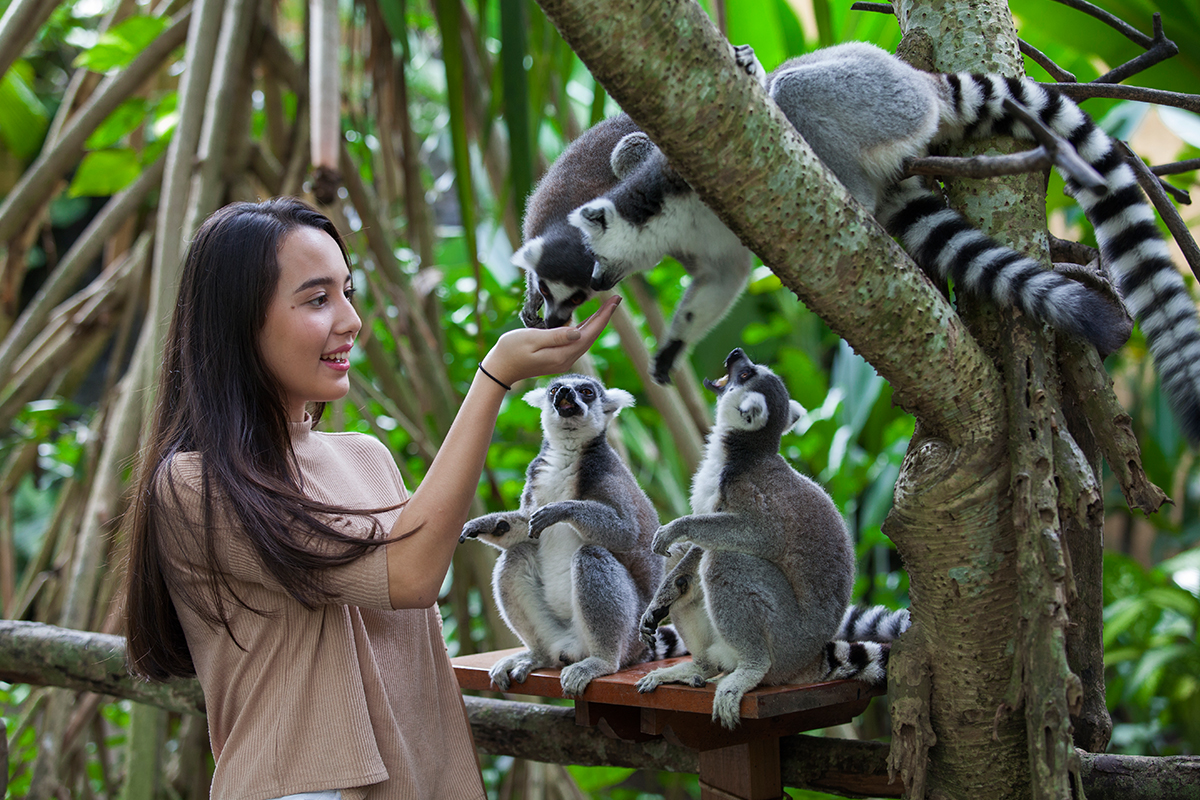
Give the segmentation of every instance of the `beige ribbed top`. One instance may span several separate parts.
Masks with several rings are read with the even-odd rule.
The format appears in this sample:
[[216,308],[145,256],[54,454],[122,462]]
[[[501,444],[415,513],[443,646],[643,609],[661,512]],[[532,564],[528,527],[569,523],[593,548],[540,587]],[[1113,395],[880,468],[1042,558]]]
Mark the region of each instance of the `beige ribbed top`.
[[[331,570],[330,584],[345,603],[308,610],[285,594],[263,568],[239,530],[217,514],[213,534],[234,591],[253,608],[270,611],[262,617],[229,602],[227,608],[237,645],[222,627],[212,628],[181,602],[176,603],[206,701],[210,739],[217,764],[210,796],[216,800],[260,800],[306,791],[343,790],[343,800],[474,799],[485,796],[459,690],[448,659],[437,608],[392,611],[389,599],[385,550],[380,547],[347,566]],[[291,425],[304,490],[315,500],[350,508],[377,508],[394,504],[406,496],[402,480],[385,446],[363,434],[314,432],[307,421]],[[174,531],[169,566],[203,592],[198,532],[202,523],[199,457],[181,453],[171,465],[183,517],[193,524]],[[362,517],[337,519],[349,530],[369,530]],[[400,510],[377,515],[387,533]]]

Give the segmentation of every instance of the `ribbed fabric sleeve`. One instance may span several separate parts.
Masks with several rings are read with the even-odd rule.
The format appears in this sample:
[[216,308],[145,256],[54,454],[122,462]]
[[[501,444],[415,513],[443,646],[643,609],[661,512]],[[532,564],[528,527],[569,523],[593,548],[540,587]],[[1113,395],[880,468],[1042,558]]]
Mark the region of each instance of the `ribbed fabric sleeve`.
[[[390,609],[385,548],[376,549],[327,575],[340,603],[308,609],[286,595],[262,567],[239,528],[217,507],[211,530],[204,531],[199,462],[195,454],[181,454],[171,465],[178,515],[167,541],[169,567],[192,589],[204,591],[206,578],[201,557],[204,535],[211,535],[236,596],[267,615],[255,614],[230,601],[226,604],[236,644],[223,627],[211,628],[176,597],[176,604],[205,696],[211,745],[217,760],[211,792],[213,800],[263,800],[306,791],[342,790],[344,800],[417,800],[439,798],[476,800],[485,797],[459,691],[448,659],[437,608],[398,610]],[[362,434],[313,432],[308,423],[293,423],[292,436],[304,492],[314,499],[347,508],[378,508],[392,505],[407,497],[400,475],[384,445]],[[333,521],[365,536],[371,527],[362,517],[348,516]],[[392,510],[375,515],[386,535],[401,511]],[[160,495],[170,501],[173,493],[166,488]]]

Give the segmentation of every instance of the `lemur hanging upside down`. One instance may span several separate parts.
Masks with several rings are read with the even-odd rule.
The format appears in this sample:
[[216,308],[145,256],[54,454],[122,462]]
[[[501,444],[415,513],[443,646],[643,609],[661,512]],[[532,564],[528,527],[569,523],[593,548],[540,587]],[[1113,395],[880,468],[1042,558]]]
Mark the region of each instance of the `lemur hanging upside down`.
[[[1056,272],[982,234],[925,187],[920,178],[901,179],[904,160],[945,142],[1003,134],[1030,141],[1033,134],[1003,104],[1014,100],[1069,143],[1102,180],[1101,185],[1083,186],[1069,175],[1065,185],[1094,226],[1103,262],[1115,277],[1126,305],[1145,333],[1164,388],[1182,428],[1194,443],[1200,439],[1200,317],[1157,227],[1155,217],[1119,147],[1070,99],[1032,80],[990,75],[924,73],[872,44],[848,43],[818,50],[787,62],[766,77],[749,47],[735,48],[735,62],[757,79],[808,144],[859,202],[898,238],[917,263],[939,282],[953,278],[956,289],[983,297],[1089,341],[1104,355],[1122,346],[1126,328],[1120,312],[1102,293]],[[611,186],[567,214],[595,261],[590,275],[578,257],[573,268],[557,272],[549,291],[577,305],[632,273],[653,268],[665,254],[676,255],[694,278],[655,357],[655,379],[665,383],[677,357],[700,338],[732,305],[745,281],[749,257],[642,132],[632,131],[616,142],[574,152],[573,160],[603,172],[609,163],[622,165]],[[542,207],[572,184],[568,172],[540,185],[534,197]],[[545,247],[530,264],[537,275],[561,262]]]
[[[886,678],[887,642],[908,627],[908,612],[848,609],[855,570],[854,551],[842,517],[825,490],[792,468],[779,453],[781,437],[796,421],[801,410],[774,372],[751,362],[739,348],[726,359],[726,377],[704,384],[717,393],[716,420],[691,488],[692,513],[662,526],[654,536],[653,551],[666,554],[673,545],[687,548],[648,607],[640,622],[645,639],[654,642],[657,625],[668,613],[692,660],[651,671],[638,682],[638,691],[647,692],[668,681],[700,686],[718,674],[712,718],[730,729],[738,725],[742,695],[759,685],[855,678],[881,684]],[[854,636],[850,643],[838,636]]]
[[639,636],[638,619],[663,575],[664,559],[649,550],[659,517],[631,472],[605,438],[608,425],[621,409],[633,405],[633,396],[621,389],[606,389],[597,381],[584,375],[565,375],[523,397],[540,410],[544,437],[539,454],[529,465],[519,510],[488,514],[465,523],[460,542],[473,537],[503,550],[493,572],[493,592],[504,621],[528,648],[499,661],[489,672],[493,683],[504,691],[536,669],[563,665],[560,682],[565,696],[580,695],[593,679],[637,662],[668,657],[684,652],[670,632],[658,649],[646,645]]

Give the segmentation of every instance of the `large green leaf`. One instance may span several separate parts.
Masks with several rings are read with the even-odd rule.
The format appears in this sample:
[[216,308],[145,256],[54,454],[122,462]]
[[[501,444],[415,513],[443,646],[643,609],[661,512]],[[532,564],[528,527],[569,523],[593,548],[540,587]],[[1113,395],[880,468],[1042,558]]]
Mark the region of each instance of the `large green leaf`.
[[81,162],[68,189],[68,194],[73,197],[88,196],[110,196],[120,191],[136,180],[141,170],[141,166],[138,154],[133,150],[126,148],[116,148],[88,153]]
[[30,87],[32,79],[32,69],[26,62],[18,61],[8,71],[0,82],[0,139],[7,150],[23,160],[31,159],[41,147],[49,122],[49,116],[45,107]]

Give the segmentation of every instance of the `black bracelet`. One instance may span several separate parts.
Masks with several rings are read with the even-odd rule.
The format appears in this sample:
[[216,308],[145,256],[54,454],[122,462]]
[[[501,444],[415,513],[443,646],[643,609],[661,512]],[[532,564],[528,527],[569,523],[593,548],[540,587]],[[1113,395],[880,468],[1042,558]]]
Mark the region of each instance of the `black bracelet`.
[[512,387],[504,383],[497,378],[485,369],[481,363],[478,368],[484,375],[488,377],[507,391],[511,391]]

